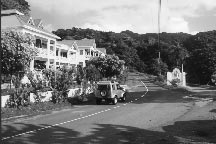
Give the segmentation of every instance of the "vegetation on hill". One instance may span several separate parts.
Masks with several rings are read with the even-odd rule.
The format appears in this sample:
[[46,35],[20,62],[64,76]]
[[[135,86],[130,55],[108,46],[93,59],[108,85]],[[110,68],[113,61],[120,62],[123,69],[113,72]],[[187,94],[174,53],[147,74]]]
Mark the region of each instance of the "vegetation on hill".
[[[57,35],[63,39],[70,39],[79,40],[85,38],[92,39],[96,40],[97,47],[105,47],[108,54],[113,54],[117,55],[120,59],[125,61],[126,66],[133,68],[141,72],[146,72],[152,74],[160,74],[159,66],[162,70],[162,74],[166,74],[166,70],[172,71],[174,67],[182,68],[181,67],[184,63],[184,70],[187,74],[187,81],[190,82],[202,84],[208,84],[211,80],[211,76],[216,70],[216,30],[212,31],[199,33],[195,35],[192,35],[184,33],[166,33],[164,32],[160,34],[160,48],[158,45],[158,34],[154,33],[140,34],[134,33],[131,31],[127,30],[120,33],[108,32],[99,31],[91,29],[85,29],[77,28],[73,27],[72,29],[60,29],[52,32]],[[159,55],[159,50],[161,55],[161,64],[157,64],[158,59]]]
[[27,15],[29,15],[30,11],[30,6],[27,1],[23,0],[1,0],[1,9],[4,10],[15,9]]

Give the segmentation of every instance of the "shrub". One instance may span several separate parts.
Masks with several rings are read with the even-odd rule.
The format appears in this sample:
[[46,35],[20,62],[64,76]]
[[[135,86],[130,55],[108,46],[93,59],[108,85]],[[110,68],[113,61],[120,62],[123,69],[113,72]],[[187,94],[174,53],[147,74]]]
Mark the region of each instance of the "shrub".
[[216,85],[216,72],[214,72],[211,77],[211,81]]
[[28,89],[24,89],[18,88],[20,89],[16,88],[14,92],[10,94],[10,98],[9,99],[6,103],[6,106],[4,107],[15,108],[19,108],[21,106],[25,106],[29,105],[30,100],[29,99],[30,92],[31,90],[27,88]]
[[68,96],[68,89],[73,85],[75,69],[69,68],[68,68],[64,66],[60,69],[56,70],[56,71],[51,69],[43,71],[43,72],[45,76],[47,80],[48,78],[49,84],[47,85],[51,86],[52,90],[53,90],[52,97],[52,101],[55,103],[65,102]]
[[160,75],[156,77],[155,80],[156,81],[160,82],[164,82],[165,80],[165,76],[161,75]]
[[174,79],[170,82],[173,86],[177,87],[179,85],[180,81],[181,80],[177,78],[175,79]]

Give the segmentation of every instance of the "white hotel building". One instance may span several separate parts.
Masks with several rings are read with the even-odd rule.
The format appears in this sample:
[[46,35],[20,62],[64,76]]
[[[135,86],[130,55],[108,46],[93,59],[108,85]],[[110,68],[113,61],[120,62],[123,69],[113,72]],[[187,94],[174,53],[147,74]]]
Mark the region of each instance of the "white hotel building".
[[38,55],[35,58],[30,64],[31,69],[39,68],[39,67],[39,65],[43,66],[41,68],[52,68],[50,67],[56,68],[61,67],[64,65],[71,67],[74,66],[81,65],[84,67],[86,66],[86,62],[92,57],[103,55],[104,57],[106,54],[106,48],[96,48],[96,44],[94,39],[73,40],[69,40],[57,41],[60,37],[44,29],[43,23],[41,19],[34,19],[30,16],[24,15],[16,10],[5,10],[1,12],[1,29],[14,28],[18,31],[29,34],[33,35],[36,39],[35,46],[39,51]]

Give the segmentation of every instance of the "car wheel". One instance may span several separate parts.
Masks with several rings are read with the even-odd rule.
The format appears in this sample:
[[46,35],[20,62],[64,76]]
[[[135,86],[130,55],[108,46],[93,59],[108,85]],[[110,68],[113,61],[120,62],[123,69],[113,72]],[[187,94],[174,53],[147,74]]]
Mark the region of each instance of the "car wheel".
[[113,104],[116,105],[118,101],[117,97],[114,97],[113,100]]
[[97,98],[96,100],[96,104],[99,105],[101,104],[101,99]]

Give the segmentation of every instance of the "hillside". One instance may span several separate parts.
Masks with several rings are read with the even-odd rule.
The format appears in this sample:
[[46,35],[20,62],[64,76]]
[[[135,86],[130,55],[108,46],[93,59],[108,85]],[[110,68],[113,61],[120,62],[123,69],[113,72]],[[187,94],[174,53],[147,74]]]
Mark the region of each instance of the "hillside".
[[[97,47],[101,47],[106,48],[108,54],[114,54],[118,56],[125,61],[128,67],[137,69],[138,71],[145,72],[153,74],[158,75],[160,70],[165,75],[167,70],[171,71],[175,67],[180,67],[183,62],[185,66],[185,71],[188,73],[187,76],[190,82],[203,84],[209,82],[211,74],[216,70],[216,31],[202,32],[195,35],[194,36],[189,34],[183,33],[166,33],[164,32],[160,34],[160,47],[158,47],[158,34],[154,33],[138,34],[128,30],[120,32],[121,33],[99,31],[91,29],[85,29],[77,28],[73,27],[72,29],[60,29],[52,32],[57,35],[62,39],[70,39],[79,40],[85,38],[92,39],[96,40]],[[158,62],[158,56],[159,50],[161,53],[161,61],[159,66]],[[190,67],[193,66],[193,69]]]

